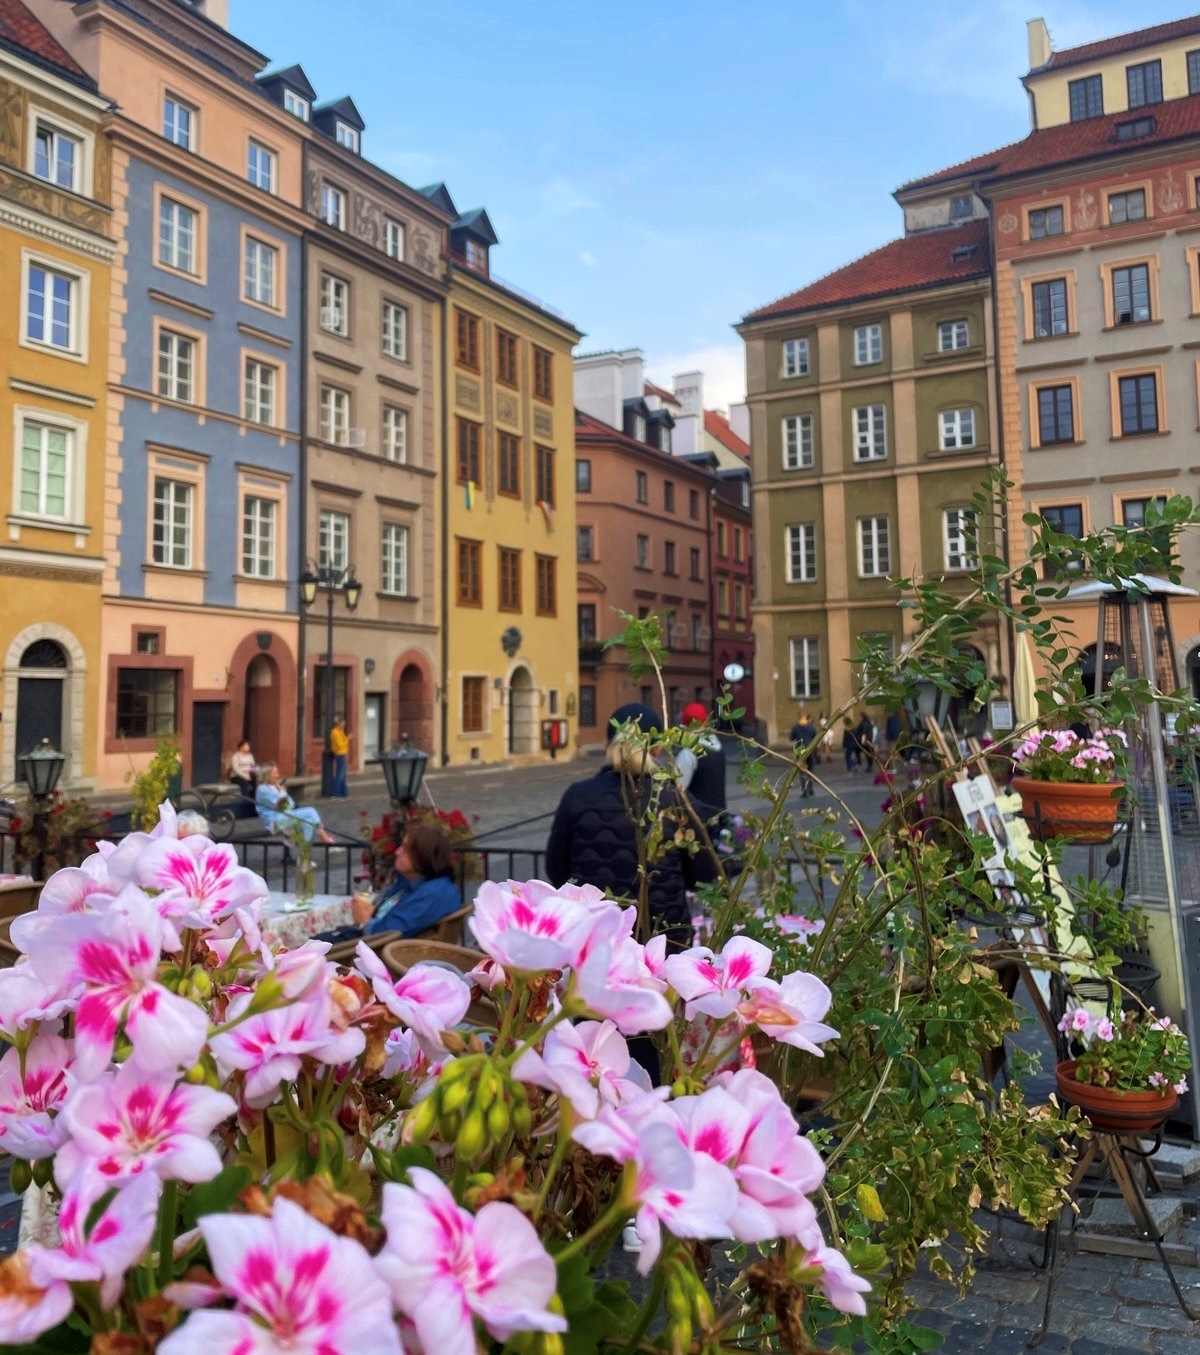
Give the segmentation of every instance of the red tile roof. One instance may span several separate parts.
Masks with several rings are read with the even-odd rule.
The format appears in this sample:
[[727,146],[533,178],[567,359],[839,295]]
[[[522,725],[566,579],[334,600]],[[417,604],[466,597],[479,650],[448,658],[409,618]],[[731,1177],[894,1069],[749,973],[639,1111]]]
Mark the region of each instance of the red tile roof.
[[26,7],[20,0],[0,0],[0,41],[7,46],[20,49],[41,63],[47,64],[78,80],[82,79],[90,85],[94,83],[85,71]]
[[653,383],[646,381],[644,385],[644,395],[653,395],[666,402],[682,408],[680,400],[671,392]]
[[1194,35],[1200,34],[1200,14],[1129,33],[1052,53],[1047,66],[1038,69],[1046,71],[1099,60],[1111,56]]
[[[806,287],[746,314],[746,321],[912,291],[987,275],[990,271],[987,222],[980,220],[950,229],[930,231],[898,239],[829,274]],[[952,256],[960,246],[975,246],[971,254],[958,260]]]
[[622,431],[576,408],[575,413],[575,431],[577,441],[592,442],[604,441],[637,451],[651,457],[662,458],[678,467],[682,473],[692,472],[707,479],[708,471],[684,458],[678,457],[629,436]]
[[716,411],[705,410],[704,415],[704,423],[705,431],[730,451],[748,460],[751,452],[750,446],[732,429],[726,416]]

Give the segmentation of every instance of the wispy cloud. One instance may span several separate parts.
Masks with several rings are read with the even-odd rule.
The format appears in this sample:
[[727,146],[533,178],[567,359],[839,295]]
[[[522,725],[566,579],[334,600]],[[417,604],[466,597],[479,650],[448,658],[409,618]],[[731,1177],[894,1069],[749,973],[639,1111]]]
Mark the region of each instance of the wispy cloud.
[[563,175],[557,175],[542,185],[538,192],[538,197],[544,211],[551,216],[567,216],[578,212],[597,209],[599,203],[571,179]]
[[699,371],[704,374],[704,402],[707,409],[726,409],[745,399],[745,366],[744,349],[741,343],[713,345],[661,355],[648,355],[647,374],[649,379],[671,390],[673,377],[682,372]]
[[596,256],[591,252],[587,250],[581,250],[578,256],[580,264],[584,267],[591,269],[596,267],[598,262]]

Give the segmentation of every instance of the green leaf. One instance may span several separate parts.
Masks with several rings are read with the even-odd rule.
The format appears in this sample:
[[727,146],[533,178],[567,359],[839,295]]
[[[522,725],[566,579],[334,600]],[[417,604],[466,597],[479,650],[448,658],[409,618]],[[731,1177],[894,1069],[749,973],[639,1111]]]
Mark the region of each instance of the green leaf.
[[237,1198],[251,1182],[252,1174],[249,1168],[243,1165],[231,1164],[210,1181],[191,1187],[183,1202],[183,1217],[188,1227],[194,1227],[200,1218],[208,1214],[229,1212]]
[[403,1180],[411,1168],[420,1167],[430,1171],[436,1171],[436,1160],[432,1151],[427,1145],[409,1145],[396,1148],[391,1155],[391,1179],[398,1182]]

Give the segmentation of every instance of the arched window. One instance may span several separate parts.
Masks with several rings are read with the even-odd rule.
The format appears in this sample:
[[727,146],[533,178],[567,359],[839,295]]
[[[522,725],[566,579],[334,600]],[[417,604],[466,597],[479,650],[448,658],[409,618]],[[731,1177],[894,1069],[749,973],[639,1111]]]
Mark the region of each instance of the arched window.
[[47,639],[41,639],[28,646],[22,654],[19,664],[22,669],[67,669],[69,665],[66,653],[58,643]]

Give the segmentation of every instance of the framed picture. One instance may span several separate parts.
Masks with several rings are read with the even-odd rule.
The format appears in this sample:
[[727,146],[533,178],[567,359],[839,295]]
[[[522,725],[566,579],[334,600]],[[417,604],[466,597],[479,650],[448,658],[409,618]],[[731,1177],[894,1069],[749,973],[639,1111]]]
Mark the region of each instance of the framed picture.
[[993,731],[1011,731],[1015,726],[1014,713],[1012,703],[1007,700],[995,700],[990,703],[989,711],[990,723]]

